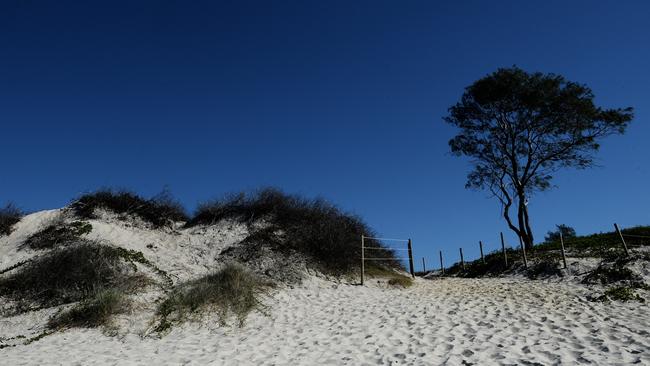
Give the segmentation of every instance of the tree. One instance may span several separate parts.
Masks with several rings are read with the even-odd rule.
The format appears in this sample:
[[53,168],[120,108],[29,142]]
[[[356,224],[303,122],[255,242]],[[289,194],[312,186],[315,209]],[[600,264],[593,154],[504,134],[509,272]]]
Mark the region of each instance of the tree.
[[[453,154],[459,156],[463,155],[470,158],[473,168],[468,175],[466,188],[487,189],[502,205],[501,211],[510,229],[518,235],[529,249],[535,240],[530,225],[528,205],[533,193],[550,189],[553,174],[560,169],[569,167],[584,169],[593,166],[595,154],[599,148],[599,140],[613,134],[623,134],[633,116],[632,108],[604,109],[594,104],[594,95],[588,86],[569,81],[560,75],[536,73],[528,73],[516,67],[497,70],[467,87],[460,101],[450,108],[445,121],[459,128],[460,132],[448,142]],[[516,222],[511,219],[509,210],[514,207],[517,213]]]
[[569,226],[562,224],[556,226],[556,231],[549,231],[545,237],[545,242],[555,242],[560,240],[560,233],[563,238],[572,238],[576,236],[575,229]]

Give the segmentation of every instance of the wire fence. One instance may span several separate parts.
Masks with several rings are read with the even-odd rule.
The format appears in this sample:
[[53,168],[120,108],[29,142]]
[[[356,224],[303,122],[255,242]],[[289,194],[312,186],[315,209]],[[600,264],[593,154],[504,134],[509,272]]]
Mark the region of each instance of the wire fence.
[[[528,270],[528,256],[533,256],[537,258],[533,263],[537,263],[541,260],[561,260],[562,269],[568,270],[567,261],[567,252],[580,256],[621,256],[619,255],[630,256],[630,248],[650,246],[650,234],[643,235],[650,230],[643,228],[631,228],[621,230],[615,222],[613,232],[596,234],[592,237],[564,238],[560,231],[559,242],[547,242],[528,249],[520,239],[517,248],[508,246],[502,234],[500,234],[501,244],[500,248],[488,254],[490,258],[490,263],[486,263],[486,257],[483,251],[483,241],[478,241],[480,258],[470,262],[466,262],[463,253],[463,247],[459,248],[459,262],[455,262],[451,267],[446,268],[443,261],[443,250],[439,250],[439,256],[440,264],[439,268],[430,270],[436,272],[442,277],[452,269],[463,274],[468,268],[467,263],[474,266],[471,270],[476,270],[476,264],[485,267],[490,265],[494,266],[496,258],[500,257],[501,264],[498,266],[503,269],[511,268],[515,261]],[[427,275],[426,260],[422,256],[422,275]]]
[[[413,277],[415,276],[413,263],[412,246],[411,239],[396,239],[390,238],[368,237],[361,235],[361,285],[364,285],[365,265],[365,261],[408,261],[411,275]],[[400,256],[401,257],[391,256],[383,257],[379,256],[379,257],[366,256],[366,251],[371,251],[367,254],[373,255],[374,251],[383,251],[392,253],[399,252],[406,254],[406,257]],[[367,246],[367,241],[375,241],[383,244],[380,246]],[[387,246],[382,243],[385,242],[394,242],[393,246]]]

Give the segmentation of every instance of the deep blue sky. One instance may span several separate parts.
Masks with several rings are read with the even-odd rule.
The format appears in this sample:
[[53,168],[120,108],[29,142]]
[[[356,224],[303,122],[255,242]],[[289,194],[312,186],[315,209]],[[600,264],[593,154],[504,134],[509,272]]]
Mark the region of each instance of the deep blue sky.
[[626,135],[606,139],[599,155],[601,168],[585,171],[566,171],[556,177],[558,188],[532,198],[530,205],[533,226],[539,239],[558,222],[574,226],[579,234],[610,230],[614,221],[625,227],[650,223],[649,180],[650,133],[648,105],[650,98],[650,6],[647,2],[543,1],[338,1],[216,1],[41,2],[4,0],[0,6],[0,157],[0,202],[10,200],[29,211],[63,206],[80,193],[103,186],[126,187],[149,197],[167,186],[190,210],[200,201],[234,191],[270,185],[310,196],[320,195],[361,216],[384,236],[413,238],[416,254],[433,260],[441,248],[452,261],[462,245],[470,258],[478,254],[477,240],[484,240],[489,251],[498,247],[498,232],[506,229],[497,204],[484,193],[464,190],[468,162],[449,155],[447,142],[455,131],[442,121],[448,107],[457,101],[467,85],[500,67],[516,65],[530,71],[554,72],[590,86],[602,107],[634,107],[637,115]]

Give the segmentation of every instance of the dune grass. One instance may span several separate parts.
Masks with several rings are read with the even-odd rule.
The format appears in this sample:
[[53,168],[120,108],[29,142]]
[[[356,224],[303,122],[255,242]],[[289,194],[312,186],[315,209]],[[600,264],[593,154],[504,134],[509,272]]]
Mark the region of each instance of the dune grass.
[[[295,195],[288,195],[277,189],[267,188],[250,194],[242,193],[228,196],[221,200],[217,200],[201,204],[193,218],[188,222],[186,226],[210,225],[226,219],[236,220],[249,223],[262,219],[267,221],[271,226],[252,234],[244,243],[253,247],[263,244],[269,244],[279,251],[293,251],[309,256],[321,272],[336,275],[347,274],[359,268],[360,248],[361,235],[372,236],[373,232],[359,217],[344,212],[332,204],[322,199],[308,199]],[[397,268],[401,265],[396,261],[394,253],[388,250],[381,250],[376,253],[376,257],[385,257],[387,265]],[[372,247],[381,247],[381,243],[373,240],[367,240],[366,245]]]
[[1,208],[0,209],[0,236],[12,234],[11,233],[13,230],[13,226],[20,221],[23,216],[23,212],[14,205],[10,203]]
[[234,316],[241,327],[250,311],[263,308],[259,297],[270,284],[263,281],[239,265],[230,264],[219,271],[194,280],[183,283],[175,287],[165,300],[159,305],[157,313],[160,318],[156,331],[161,332],[166,330],[172,326],[173,322],[183,322],[190,318],[199,316],[207,312],[213,311],[217,313],[221,322],[225,323],[229,316]]
[[407,288],[413,285],[413,279],[409,276],[403,274],[390,267],[386,267],[379,265],[375,264],[371,264],[365,267],[364,275],[369,278],[379,278],[388,279],[388,285],[392,286],[397,287]]
[[69,223],[65,223],[53,224],[48,226],[42,230],[32,235],[21,245],[21,249],[26,248],[37,250],[50,249],[60,245],[64,245],[71,242],[92,231],[92,226],[88,223],[80,221],[76,221]]
[[70,309],[56,315],[49,320],[47,326],[50,329],[59,329],[80,327],[91,328],[108,325],[115,314],[123,313],[128,310],[129,304],[123,292],[116,289],[106,289],[97,292],[91,297],[82,301]]
[[88,219],[96,218],[95,213],[96,209],[105,209],[120,215],[123,219],[130,215],[134,215],[149,223],[155,228],[159,228],[171,225],[176,222],[187,221],[188,217],[183,206],[174,199],[169,192],[166,191],[150,199],[145,199],[134,193],[124,190],[120,191],[116,191],[109,189],[102,189],[95,192],[83,195],[74,201],[70,206],[74,213],[79,217]]
[[0,296],[6,296],[20,303],[17,313],[30,310],[34,305],[38,307],[48,307],[85,300],[104,290],[113,289],[119,289],[125,291],[131,291],[147,283],[146,277],[135,273],[133,266],[129,264],[128,251],[88,241],[80,241],[58,248],[37,257],[14,270],[0,277]]

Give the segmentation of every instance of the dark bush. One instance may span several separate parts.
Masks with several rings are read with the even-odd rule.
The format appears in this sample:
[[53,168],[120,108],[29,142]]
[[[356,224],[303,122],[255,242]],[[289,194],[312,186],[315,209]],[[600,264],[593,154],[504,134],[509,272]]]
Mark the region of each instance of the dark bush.
[[10,203],[1,208],[0,209],[0,236],[7,235],[11,234],[14,225],[20,221],[23,215],[23,213],[16,207]]
[[44,229],[30,236],[23,244],[20,248],[25,248],[25,247],[36,250],[50,249],[60,245],[64,245],[77,239],[81,236],[91,232],[93,227],[88,223],[80,221],[76,221],[68,224],[56,224],[50,225]]
[[632,283],[640,281],[641,277],[633,272],[628,268],[624,267],[624,261],[617,261],[613,263],[604,263],[602,264],[584,278],[582,282],[588,284],[609,284],[619,282]]
[[558,262],[554,261],[540,261],[532,264],[527,273],[527,276],[532,279],[536,279],[554,277],[561,277],[564,275],[563,271],[559,267]]
[[70,206],[77,216],[88,219],[95,218],[95,209],[103,209],[111,211],[125,218],[130,215],[134,215],[158,228],[170,225],[176,222],[183,221],[187,221],[188,218],[182,205],[173,199],[170,193],[166,191],[148,200],[128,191],[115,191],[108,189],[104,189],[96,192],[84,195],[73,202]]
[[22,303],[22,306],[29,307],[35,304],[41,307],[48,307],[87,299],[99,291],[106,289],[117,289],[130,290],[142,284],[143,278],[134,274],[134,270],[129,259],[125,257],[124,250],[87,241],[80,241],[65,247],[56,249],[26,263],[14,272],[0,278],[0,296],[7,296]]
[[199,314],[204,311],[215,310],[220,317],[221,322],[225,322],[229,314],[234,314],[241,326],[247,316],[252,310],[261,308],[261,304],[258,298],[265,288],[270,285],[244,269],[240,266],[232,264],[217,272],[176,286],[169,296],[159,307],[157,312],[161,319],[156,331],[163,331],[171,326],[170,316],[174,315],[177,321],[183,321],[190,315]]
[[[347,273],[358,267],[361,254],[360,241],[362,235],[373,236],[373,232],[359,217],[345,213],[333,205],[321,199],[310,200],[294,195],[288,195],[276,189],[264,189],[250,195],[241,194],[228,196],[224,200],[216,201],[200,205],[194,217],[188,222],[187,226],[209,225],[225,219],[231,219],[250,223],[259,219],[268,220],[270,226],[261,232],[255,232],[245,241],[248,245],[273,244],[277,250],[294,250],[312,257],[322,271],[334,274]],[[373,256],[389,259],[384,264],[393,267],[400,267],[391,250],[372,250]],[[366,247],[382,248],[381,243],[373,240],[366,240]]]

